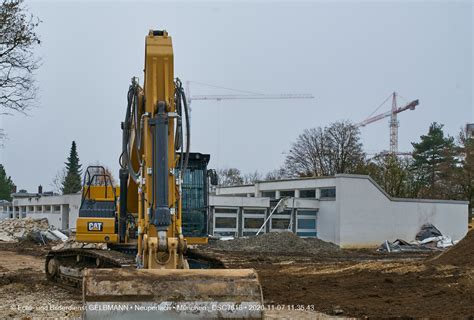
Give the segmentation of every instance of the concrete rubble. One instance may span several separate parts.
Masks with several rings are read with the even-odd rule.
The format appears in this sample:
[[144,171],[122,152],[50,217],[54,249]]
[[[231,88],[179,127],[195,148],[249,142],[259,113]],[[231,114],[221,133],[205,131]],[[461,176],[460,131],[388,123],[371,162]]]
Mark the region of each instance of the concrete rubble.
[[416,236],[415,241],[409,242],[399,239],[392,242],[385,240],[385,242],[381,244],[377,251],[382,252],[418,252],[438,250],[442,251],[443,250],[456,244],[459,241],[454,241],[449,237],[442,234],[434,225],[430,224],[424,224]]
[[69,237],[67,241],[60,243],[52,248],[52,250],[74,249],[89,249],[106,250],[108,249],[106,243],[84,243],[75,241],[74,237]]
[[28,239],[38,243],[44,243],[51,241],[56,241],[60,240],[63,241],[67,240],[67,236],[50,226],[49,225],[47,218],[36,219],[29,217],[25,218],[17,219],[5,219],[0,222],[0,242],[17,242]]

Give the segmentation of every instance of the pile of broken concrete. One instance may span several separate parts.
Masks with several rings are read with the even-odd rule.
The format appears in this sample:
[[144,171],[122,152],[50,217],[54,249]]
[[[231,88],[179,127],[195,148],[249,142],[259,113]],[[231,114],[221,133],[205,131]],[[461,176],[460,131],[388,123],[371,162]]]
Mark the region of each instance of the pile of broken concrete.
[[456,244],[459,241],[454,241],[448,236],[443,235],[440,230],[436,228],[433,224],[423,224],[420,230],[415,237],[416,241],[408,242],[402,239],[396,239],[395,241],[391,242],[387,240],[381,244],[377,251],[382,252],[412,252],[435,251],[433,250],[442,251]]
[[0,241],[7,242],[17,242],[28,239],[40,243],[44,243],[52,241],[57,241],[59,240],[64,241],[68,238],[58,230],[56,230],[49,225],[47,218],[36,219],[29,217],[25,218],[17,219],[5,219],[0,222]]

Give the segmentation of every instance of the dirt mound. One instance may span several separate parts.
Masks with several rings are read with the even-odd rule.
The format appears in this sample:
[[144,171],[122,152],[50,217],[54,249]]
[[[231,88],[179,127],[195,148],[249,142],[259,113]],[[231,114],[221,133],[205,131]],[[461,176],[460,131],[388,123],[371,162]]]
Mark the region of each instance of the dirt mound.
[[232,240],[222,241],[220,240],[210,243],[210,246],[216,249],[231,251],[266,253],[280,253],[285,254],[304,253],[317,254],[323,252],[333,252],[341,250],[337,245],[313,238],[301,238],[290,232],[282,232],[280,233],[269,233],[247,238],[240,238]]
[[431,260],[432,263],[437,264],[442,264],[460,266],[472,266],[474,263],[474,230],[468,232],[466,236],[457,244],[441,254],[435,258]]

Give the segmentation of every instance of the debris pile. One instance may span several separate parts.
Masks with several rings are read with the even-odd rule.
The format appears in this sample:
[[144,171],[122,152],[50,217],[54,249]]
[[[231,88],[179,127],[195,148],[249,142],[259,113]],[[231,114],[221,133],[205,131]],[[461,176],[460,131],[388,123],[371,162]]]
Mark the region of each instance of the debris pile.
[[295,253],[316,254],[324,252],[333,252],[341,250],[337,245],[314,238],[301,238],[290,232],[279,232],[277,233],[269,233],[246,238],[238,238],[233,240],[219,241],[213,241],[208,244],[213,248],[228,251],[252,252],[259,253],[272,253],[291,254]]
[[49,228],[48,220],[46,218],[40,219],[35,219],[28,217],[29,218],[15,219],[5,219],[0,222],[0,241],[11,242],[16,242],[27,239],[30,235],[36,232],[47,231]]
[[474,263],[474,231],[469,231],[465,237],[461,241],[451,248],[450,248],[432,260],[432,263],[437,264],[452,265],[460,267],[471,267]]
[[398,239],[390,243],[387,239],[376,251],[383,252],[419,252],[437,250],[443,250],[448,247],[452,246],[458,242],[456,241],[452,241],[451,237],[444,236],[434,225],[430,224],[423,224],[420,230],[417,234],[415,238],[416,240],[410,243],[401,239]]
[[36,219],[29,217],[26,218],[16,219],[5,219],[0,222],[0,241],[7,242],[19,242],[27,239],[37,243],[44,244],[51,241],[67,241],[67,236],[50,226],[49,225],[47,218]]
[[64,242],[60,243],[52,248],[52,250],[73,249],[90,249],[107,250],[108,248],[106,243],[84,243],[75,241],[75,237],[70,237]]

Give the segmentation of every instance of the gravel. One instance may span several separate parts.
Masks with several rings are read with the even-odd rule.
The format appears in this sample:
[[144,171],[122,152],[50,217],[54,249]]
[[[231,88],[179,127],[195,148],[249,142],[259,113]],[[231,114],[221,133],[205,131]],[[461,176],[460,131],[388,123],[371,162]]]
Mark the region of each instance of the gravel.
[[318,254],[324,252],[338,252],[340,249],[337,245],[314,238],[301,238],[290,232],[279,232],[277,233],[269,233],[247,238],[239,238],[232,240],[219,240],[210,242],[209,244],[212,248],[220,250],[245,252],[268,253],[279,253],[283,254],[302,253]]

